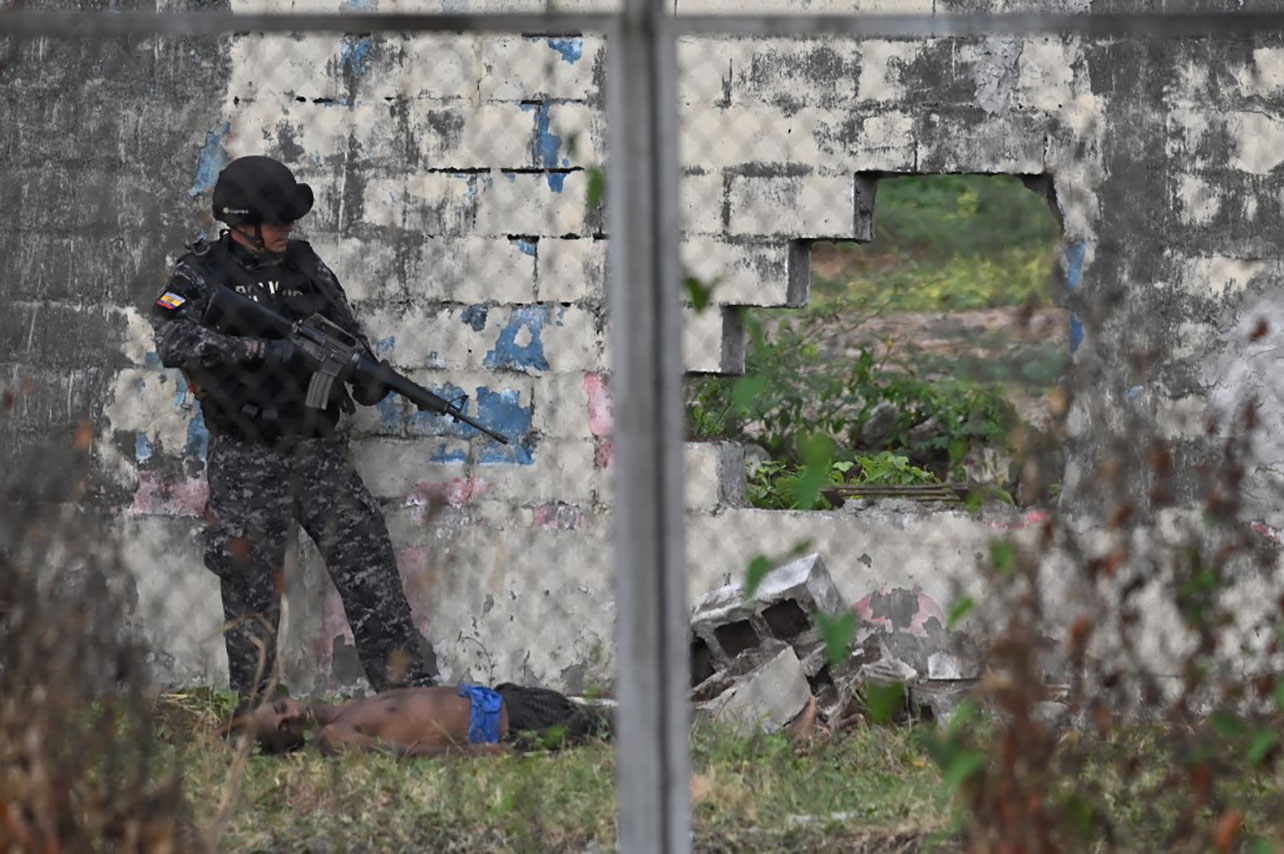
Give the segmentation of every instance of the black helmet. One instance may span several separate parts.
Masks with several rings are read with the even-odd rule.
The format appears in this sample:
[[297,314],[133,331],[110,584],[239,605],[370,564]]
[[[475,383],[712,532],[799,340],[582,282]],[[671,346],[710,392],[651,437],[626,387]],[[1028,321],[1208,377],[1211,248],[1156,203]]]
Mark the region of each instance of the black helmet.
[[285,225],[298,220],[312,208],[314,197],[309,184],[297,182],[288,167],[273,158],[262,156],[245,156],[233,160],[220,172],[214,188],[212,204],[214,218],[230,225],[250,225],[258,223]]

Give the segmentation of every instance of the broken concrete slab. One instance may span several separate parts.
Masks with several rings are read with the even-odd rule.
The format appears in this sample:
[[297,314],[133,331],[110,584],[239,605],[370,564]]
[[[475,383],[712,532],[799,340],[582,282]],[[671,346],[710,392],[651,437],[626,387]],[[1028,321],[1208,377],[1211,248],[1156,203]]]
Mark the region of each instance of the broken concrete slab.
[[691,652],[693,683],[730,664],[740,653],[760,647],[770,639],[792,644],[800,659],[807,661],[808,676],[814,676],[824,664],[823,656],[815,653],[823,645],[815,626],[815,615],[822,613],[834,615],[846,611],[846,605],[819,554],[810,554],[768,572],[750,599],[745,599],[743,583],[735,583],[711,591],[696,603],[691,616]]
[[[748,673],[716,677],[710,688],[727,686],[716,696],[696,704],[694,712],[747,728],[757,728],[769,733],[781,729],[798,715],[812,698],[811,688],[801,663],[791,647],[784,645],[764,663],[757,663],[764,656],[748,653],[744,661],[753,661],[759,665]],[[702,685],[696,696],[708,696]]]

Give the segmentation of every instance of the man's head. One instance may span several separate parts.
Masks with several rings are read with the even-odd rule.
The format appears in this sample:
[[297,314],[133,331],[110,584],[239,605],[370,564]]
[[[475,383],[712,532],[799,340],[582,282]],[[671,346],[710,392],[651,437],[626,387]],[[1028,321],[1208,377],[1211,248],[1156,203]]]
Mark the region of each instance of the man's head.
[[289,168],[275,159],[264,156],[247,156],[233,160],[220,172],[214,188],[212,204],[214,217],[228,224],[239,241],[254,251],[278,254],[285,252],[292,225],[312,208],[314,197],[309,184],[297,182]]
[[311,712],[305,704],[291,698],[283,698],[272,702],[262,704],[243,716],[241,722],[248,734],[255,738],[263,754],[279,754],[302,748],[305,743],[305,732],[312,722]]

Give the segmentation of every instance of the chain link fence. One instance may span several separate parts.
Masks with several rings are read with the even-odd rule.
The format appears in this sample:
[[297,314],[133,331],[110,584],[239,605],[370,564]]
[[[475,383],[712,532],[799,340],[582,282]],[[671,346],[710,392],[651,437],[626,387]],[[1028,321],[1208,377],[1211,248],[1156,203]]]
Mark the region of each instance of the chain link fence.
[[[701,754],[688,798],[686,688],[699,716],[727,720],[728,690],[763,694],[744,714],[839,743],[857,722],[935,718],[923,746],[978,821],[945,840],[1037,850],[1154,838],[1211,846],[1272,838],[1276,788],[1245,793],[1234,775],[1274,771],[1279,625],[1273,419],[1271,286],[1281,260],[1266,232],[1279,223],[1280,50],[1274,16],[793,17],[724,19],[679,4],[677,17],[635,18],[596,6],[549,18],[502,8],[378,21],[374,10],[236,21],[222,11],[124,12],[42,33],[38,9],[10,8],[0,33],[0,175],[9,303],[0,340],[5,511],[0,557],[0,748],[5,755],[0,836],[7,850],[347,849],[542,850],[617,844],[626,848],[754,846],[709,818],[718,787]],[[222,743],[230,718],[264,696],[335,698],[434,682],[547,686],[619,714],[620,771],[604,747],[564,794],[556,766],[518,765],[496,823],[472,811],[490,792],[450,763],[406,789],[391,765],[268,765]],[[812,560],[803,592],[756,594],[772,568]],[[408,819],[382,821],[364,797],[386,786]],[[309,822],[311,813],[349,814],[359,833]],[[1128,739],[1142,741],[1147,773],[1129,773]],[[607,160],[608,115],[630,120]],[[968,725],[978,707],[995,711],[992,728]],[[684,379],[680,448],[675,376]]]

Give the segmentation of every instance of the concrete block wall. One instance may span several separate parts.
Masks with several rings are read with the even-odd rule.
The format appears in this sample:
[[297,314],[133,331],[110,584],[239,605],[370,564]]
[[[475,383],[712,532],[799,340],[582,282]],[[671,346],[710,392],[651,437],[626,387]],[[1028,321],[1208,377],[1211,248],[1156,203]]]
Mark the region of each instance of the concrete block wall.
[[[0,230],[13,262],[0,272],[12,308],[0,318],[0,384],[14,395],[0,422],[0,467],[18,473],[48,438],[70,442],[86,414],[94,428],[95,501],[128,539],[144,625],[166,682],[221,680],[216,585],[201,566],[202,465],[208,436],[178,375],[159,369],[144,315],[183,242],[214,228],[206,210],[214,176],[228,157],[264,151],[286,160],[318,193],[304,230],[344,283],[380,352],[424,385],[470,396],[472,411],[516,439],[508,448],[470,440],[466,431],[387,400],[354,421],[354,457],[385,509],[416,616],[452,678],[537,681],[574,690],[610,680],[613,621],[611,386],[604,293],[606,222],[587,198],[589,171],[604,159],[604,50],[600,37],[556,36],[290,36],[68,44],[50,40],[1,45]],[[683,265],[714,288],[714,306],[689,315],[682,346],[692,372],[737,372],[743,365],[742,307],[805,305],[813,239],[869,240],[877,226],[877,180],[884,175],[957,171],[1045,176],[1063,227],[1063,296],[1074,311],[1075,393],[1065,507],[1089,515],[1106,511],[1089,476],[1103,460],[1118,456],[1143,502],[1151,484],[1141,423],[1160,424],[1174,447],[1180,496],[1198,495],[1197,465],[1217,458],[1207,418],[1271,383],[1247,334],[1271,311],[1284,203],[1276,144],[1284,133],[1284,51],[1275,40],[885,39],[684,38],[678,47]],[[810,539],[850,601],[879,585],[918,585],[947,602],[958,574],[966,590],[987,540],[1018,517],[920,516],[910,509],[808,515],[745,509],[736,448],[693,445],[688,451],[690,588],[693,596],[742,576],[748,561]],[[287,679],[304,690],[330,689],[355,679],[351,639],[337,598],[306,541],[290,568],[292,607],[285,639]],[[933,3],[833,1],[813,11],[931,11]],[[28,494],[66,500],[56,479],[29,478]],[[470,11],[530,11],[532,3],[501,0],[469,4]],[[678,0],[678,12],[730,9],[726,0]],[[1265,468],[1284,453],[1265,438],[1258,449]]]

